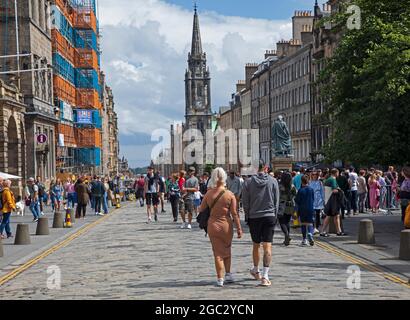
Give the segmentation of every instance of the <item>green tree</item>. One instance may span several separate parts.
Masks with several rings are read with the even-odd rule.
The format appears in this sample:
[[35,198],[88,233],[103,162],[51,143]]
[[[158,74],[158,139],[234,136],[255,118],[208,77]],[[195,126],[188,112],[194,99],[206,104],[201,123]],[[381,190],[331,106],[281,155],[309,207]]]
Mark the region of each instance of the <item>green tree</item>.
[[369,164],[403,164],[409,161],[410,155],[410,0],[357,0],[347,2],[358,5],[361,10],[361,28],[350,30],[345,26],[350,15],[346,12],[347,3],[341,11],[331,18],[335,26],[333,32],[342,32],[343,35],[333,57],[326,62],[326,66],[319,79],[319,83],[323,85],[323,97],[328,102],[327,113],[333,128],[332,136],[324,150],[328,160],[333,161],[338,159],[362,165]]

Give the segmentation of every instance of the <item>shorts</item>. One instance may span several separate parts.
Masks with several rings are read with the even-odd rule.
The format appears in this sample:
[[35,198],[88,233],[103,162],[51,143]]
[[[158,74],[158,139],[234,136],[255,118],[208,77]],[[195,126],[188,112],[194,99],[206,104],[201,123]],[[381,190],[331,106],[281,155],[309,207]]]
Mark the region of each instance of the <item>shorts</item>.
[[191,215],[194,211],[194,201],[191,199],[186,199],[184,200],[185,208],[185,213],[191,213]]
[[146,202],[147,206],[152,206],[150,205],[157,206],[159,204],[159,200],[158,195],[157,193],[146,193]]
[[200,207],[201,203],[201,199],[195,199],[194,201],[194,205],[196,208]]
[[248,219],[249,228],[251,235],[252,241],[257,244],[264,243],[273,243],[274,231],[277,221],[276,217],[270,216],[272,217],[267,217],[252,219]]

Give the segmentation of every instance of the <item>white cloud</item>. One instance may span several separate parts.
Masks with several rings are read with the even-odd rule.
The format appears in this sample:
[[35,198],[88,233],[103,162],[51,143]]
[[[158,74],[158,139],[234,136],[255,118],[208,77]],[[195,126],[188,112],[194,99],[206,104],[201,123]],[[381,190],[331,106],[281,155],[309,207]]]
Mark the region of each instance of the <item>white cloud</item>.
[[[160,127],[168,128],[171,123],[183,120],[185,107],[184,75],[187,64],[187,57],[191,45],[193,12],[160,0],[100,0],[100,24],[102,31],[102,61],[108,84],[113,88],[119,120],[120,132],[125,135],[144,133],[150,134],[152,130]],[[220,105],[226,105],[237,81],[244,78],[244,65],[248,62],[261,62],[265,49],[273,49],[277,40],[291,37],[291,24],[287,21],[275,21],[225,16],[212,12],[200,12],[200,23],[203,47],[206,52],[212,79],[212,95],[213,107],[216,111]],[[133,148],[127,147],[127,154]]]

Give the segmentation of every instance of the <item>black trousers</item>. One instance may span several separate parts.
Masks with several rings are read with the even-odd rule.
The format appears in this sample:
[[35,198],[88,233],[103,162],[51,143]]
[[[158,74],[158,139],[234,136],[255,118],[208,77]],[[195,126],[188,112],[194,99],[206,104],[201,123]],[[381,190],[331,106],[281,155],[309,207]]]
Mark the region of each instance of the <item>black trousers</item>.
[[315,226],[317,230],[318,228],[318,231],[321,225],[321,210],[319,209],[315,209],[315,217],[316,215],[315,222]]
[[102,196],[97,196],[93,197],[95,198],[95,211],[96,213],[100,213],[101,212],[102,200]]
[[179,197],[175,196],[170,196],[170,200],[172,209],[172,213],[175,221],[178,217],[178,211],[179,201]]
[[[87,204],[78,204],[76,210],[76,218],[81,218],[82,216],[85,217],[86,215]],[[83,215],[80,214],[83,213]]]
[[289,236],[290,232],[290,225],[291,215],[288,215],[284,214],[284,215],[278,218],[282,231],[283,232],[285,236]]

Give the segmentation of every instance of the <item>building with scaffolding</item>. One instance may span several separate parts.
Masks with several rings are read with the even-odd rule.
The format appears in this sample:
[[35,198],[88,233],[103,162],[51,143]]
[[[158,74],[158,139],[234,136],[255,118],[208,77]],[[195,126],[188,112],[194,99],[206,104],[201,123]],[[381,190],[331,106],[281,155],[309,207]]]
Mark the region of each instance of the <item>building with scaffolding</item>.
[[52,0],[51,5],[52,24],[51,31],[54,73],[53,77],[54,89],[54,102],[58,109],[59,119],[57,134],[58,139],[57,154],[57,170],[61,172],[84,173],[94,173],[99,174],[103,173],[102,156],[102,125],[103,111],[102,104],[103,100],[102,83],[100,68],[99,29],[95,0]]
[[[58,123],[54,110],[53,102],[52,59],[50,19],[50,1],[42,0],[1,0],[0,5],[0,79],[7,84],[14,85],[23,96],[23,104],[26,106],[24,120],[17,123],[18,135],[24,138],[25,147],[19,155],[25,162],[25,157],[30,160],[25,163],[26,170],[21,171],[23,178],[41,176],[44,180],[55,176],[55,128]],[[5,121],[14,124],[14,120],[10,118]]]

